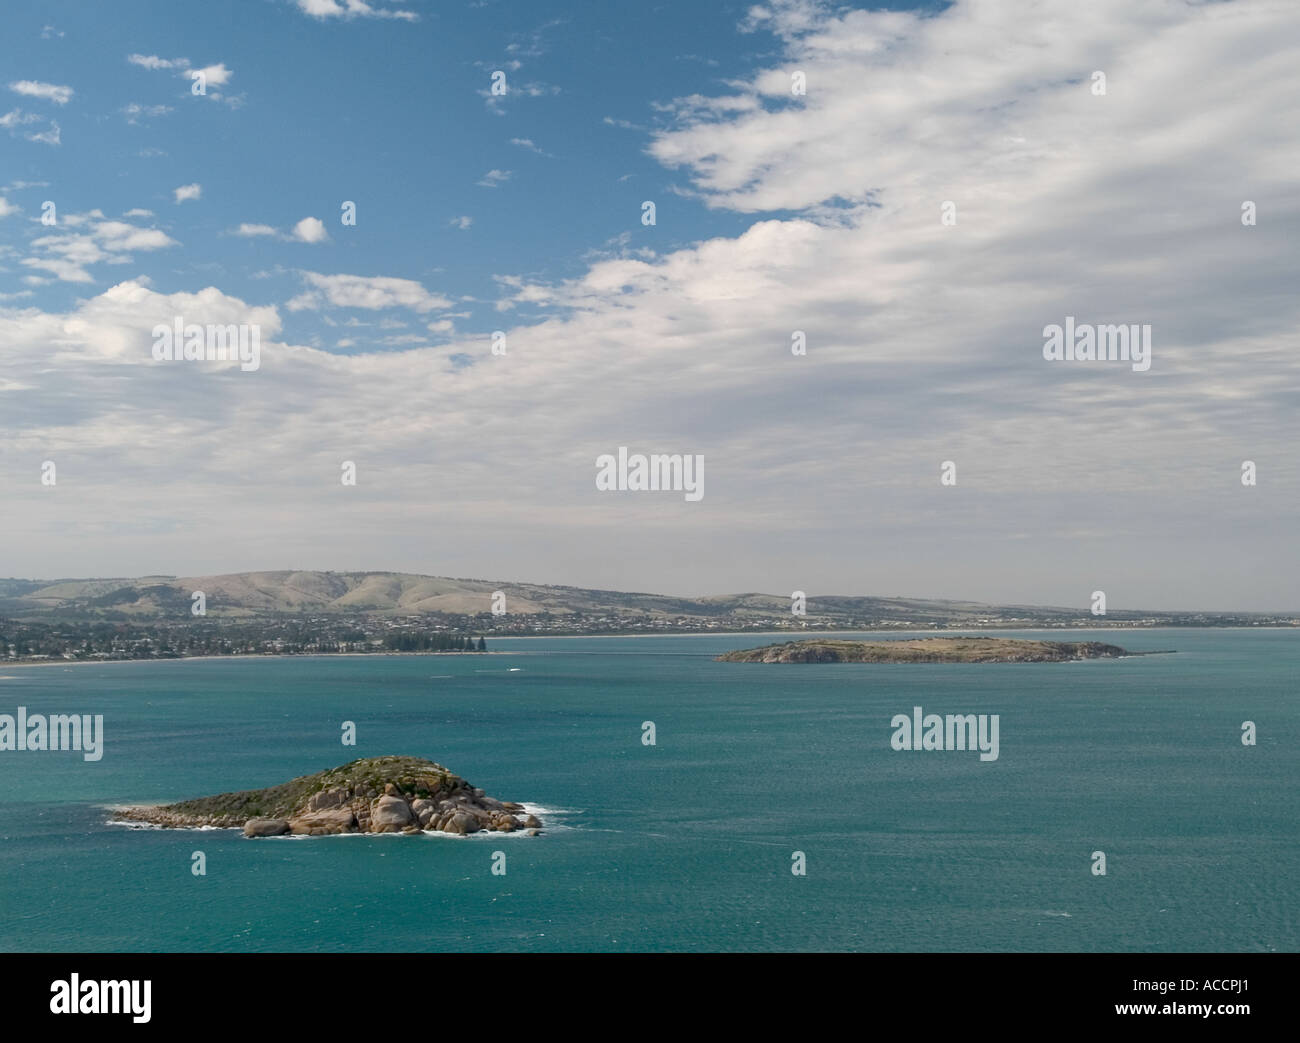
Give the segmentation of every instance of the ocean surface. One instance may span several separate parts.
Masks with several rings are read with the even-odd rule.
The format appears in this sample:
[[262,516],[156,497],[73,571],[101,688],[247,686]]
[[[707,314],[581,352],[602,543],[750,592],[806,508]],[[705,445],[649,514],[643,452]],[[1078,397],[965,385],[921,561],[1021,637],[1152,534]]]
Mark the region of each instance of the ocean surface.
[[[74,752],[0,752],[0,950],[11,951],[1297,951],[1300,947],[1300,630],[1029,631],[1017,636],[1110,641],[1134,650],[1176,649],[1178,654],[1065,664],[951,665],[769,665],[713,663],[712,655],[778,639],[758,635],[490,640],[495,655],[254,659],[0,668],[0,712],[104,714],[105,756],[93,763]],[[161,802],[274,784],[362,757],[404,753],[434,759],[496,797],[540,806],[544,835],[404,836],[244,839],[238,831],[133,829],[110,824],[104,804]],[[983,763],[977,752],[892,750],[892,717],[920,705],[926,713],[999,714],[999,759]],[[340,744],[342,721],[357,723],[356,747]],[[1256,722],[1257,746],[1242,745],[1242,723]],[[1105,852],[1106,876],[1093,875],[1093,851]],[[191,873],[193,852],[205,853],[206,876]],[[805,853],[806,876],[791,873],[795,851]],[[505,876],[493,875],[494,852],[505,852]],[[655,746],[642,744],[645,721],[654,721]]]

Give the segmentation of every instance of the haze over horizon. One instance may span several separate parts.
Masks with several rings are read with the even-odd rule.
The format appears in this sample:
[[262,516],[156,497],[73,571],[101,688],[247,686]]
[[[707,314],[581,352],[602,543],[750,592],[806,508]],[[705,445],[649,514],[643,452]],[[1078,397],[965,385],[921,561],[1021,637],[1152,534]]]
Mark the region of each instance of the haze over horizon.
[[[192,576],[319,566],[693,596],[748,592],[894,596],[1080,608],[1101,588],[1111,609],[1293,612],[1298,610],[1300,234],[1298,12],[1290,0],[905,4],[666,4],[554,14],[511,0],[448,9],[417,1],[269,0],[227,12],[150,0],[113,8],[50,0],[0,15],[0,574],[24,578]],[[1044,359],[1044,327],[1066,322],[1151,326],[1151,367]],[[703,496],[597,489],[597,458],[617,451],[704,456]],[[154,360],[155,326],[176,320],[258,326],[261,364]]]

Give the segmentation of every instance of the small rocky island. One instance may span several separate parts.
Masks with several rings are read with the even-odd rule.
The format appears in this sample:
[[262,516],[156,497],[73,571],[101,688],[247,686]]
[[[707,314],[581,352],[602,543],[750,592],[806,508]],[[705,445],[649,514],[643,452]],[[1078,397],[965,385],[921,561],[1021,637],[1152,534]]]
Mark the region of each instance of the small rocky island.
[[166,805],[113,808],[114,817],[171,828],[216,827],[242,828],[247,837],[433,831],[466,835],[482,831],[511,832],[525,828],[531,836],[540,831],[542,824],[534,815],[525,815],[522,804],[494,799],[437,763],[416,757],[390,756],[355,760],[342,766],[264,789],[226,793]]
[[990,637],[965,636],[866,641],[819,639],[798,640],[746,650],[737,650],[715,657],[715,661],[763,663],[999,663],[1060,662],[1099,658],[1115,658],[1158,653],[1135,653],[1118,646],[1097,642],[1060,642]]

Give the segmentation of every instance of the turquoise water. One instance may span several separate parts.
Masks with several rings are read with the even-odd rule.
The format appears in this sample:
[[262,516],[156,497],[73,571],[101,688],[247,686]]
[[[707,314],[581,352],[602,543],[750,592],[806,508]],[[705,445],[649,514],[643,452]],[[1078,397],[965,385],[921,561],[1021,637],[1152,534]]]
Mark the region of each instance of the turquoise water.
[[[255,660],[0,668],[0,713],[104,713],[106,754],[95,764],[74,753],[0,752],[0,949],[8,951],[1008,951],[1295,951],[1300,948],[1300,819],[1296,791],[1300,754],[1300,631],[1177,630],[1023,635],[1115,641],[1135,650],[1177,648],[1177,655],[1072,664],[771,666],[713,663],[711,655],[769,639],[730,636],[492,641],[513,655]],[[431,757],[497,796],[543,806],[544,836],[244,838],[236,831],[134,830],[108,824],[100,804],[157,802],[272,784],[361,757],[395,753]],[[992,763],[966,752],[892,751],[890,718],[919,704],[928,712],[1000,714],[1000,758]],[[357,722],[357,746],[340,745],[342,721]],[[1258,746],[1241,745],[1242,721],[1257,723]],[[1107,876],[1092,875],[1092,851],[1106,852]],[[205,852],[207,876],[191,875],[191,853]],[[791,874],[792,851],[805,852],[807,876]],[[655,722],[657,746],[642,745],[642,721]],[[506,852],[506,875],[492,875],[493,851]]]

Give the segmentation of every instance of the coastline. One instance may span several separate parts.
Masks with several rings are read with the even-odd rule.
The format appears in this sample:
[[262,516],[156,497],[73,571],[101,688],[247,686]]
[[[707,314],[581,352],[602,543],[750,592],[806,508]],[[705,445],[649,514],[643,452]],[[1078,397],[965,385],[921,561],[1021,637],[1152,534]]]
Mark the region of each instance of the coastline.
[[8,661],[0,661],[0,669],[119,665],[153,663],[170,663],[202,661],[317,659],[326,658],[385,658],[390,657],[507,656],[523,654],[518,652],[502,651],[468,652],[458,651],[441,652],[395,652],[284,654],[245,653],[226,655],[187,656],[167,658],[85,660]]
[[[282,654],[245,653],[215,656],[189,656],[170,658],[90,660],[0,661],[0,670],[37,668],[210,661],[362,658],[470,656],[474,657],[527,655],[523,650],[489,650],[482,652],[457,651]],[[497,635],[495,639],[516,641],[545,640],[642,639],[672,637],[685,638],[753,637],[804,635],[789,640],[811,639],[808,631],[735,631],[704,633],[670,633],[527,635]],[[1002,628],[972,628],[974,634],[1023,633],[1121,632],[1276,631],[1300,631],[1297,627],[1284,626],[1252,627],[1147,627],[1109,626],[1068,628],[1046,627]],[[891,628],[886,630],[842,630],[812,631],[814,637],[844,635],[958,634],[955,629]],[[1134,656],[1161,653],[1133,651]]]

